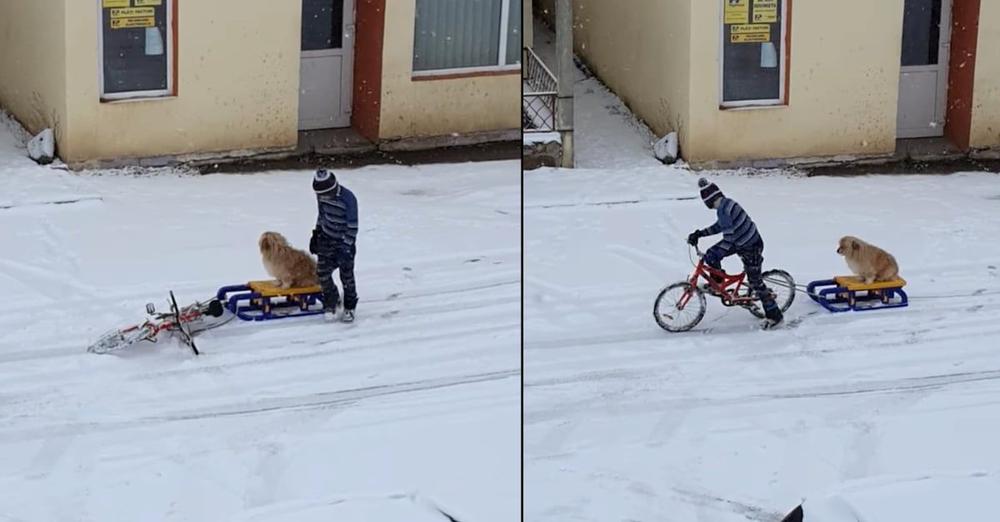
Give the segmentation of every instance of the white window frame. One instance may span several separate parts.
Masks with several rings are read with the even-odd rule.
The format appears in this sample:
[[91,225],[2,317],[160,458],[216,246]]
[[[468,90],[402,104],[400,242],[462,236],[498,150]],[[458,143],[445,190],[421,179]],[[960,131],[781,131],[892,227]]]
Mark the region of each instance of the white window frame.
[[165,44],[167,57],[167,89],[144,91],[135,91],[116,93],[105,93],[104,63],[103,0],[96,0],[98,14],[97,21],[98,35],[98,74],[100,97],[100,101],[110,101],[152,99],[172,97],[174,93],[174,32],[173,28],[174,20],[174,0],[163,0],[166,6],[167,15]]
[[782,47],[778,57],[779,75],[779,95],[777,99],[748,100],[734,101],[725,101],[724,83],[725,79],[724,73],[725,69],[724,57],[725,49],[725,7],[728,0],[720,0],[720,22],[718,59],[719,65],[718,96],[720,108],[727,109],[752,108],[768,108],[783,107],[787,105],[786,91],[787,59],[787,47],[790,43],[787,38],[788,30],[788,11],[791,0],[782,0],[781,29],[780,40]]
[[[487,72],[521,71],[521,63],[510,64],[506,64],[510,8],[511,2],[523,0],[503,0],[500,15],[501,19],[499,48],[497,65],[464,67],[415,71],[411,71],[414,77],[481,73]],[[413,59],[411,55],[411,68]],[[414,29],[416,29],[414,20]]]

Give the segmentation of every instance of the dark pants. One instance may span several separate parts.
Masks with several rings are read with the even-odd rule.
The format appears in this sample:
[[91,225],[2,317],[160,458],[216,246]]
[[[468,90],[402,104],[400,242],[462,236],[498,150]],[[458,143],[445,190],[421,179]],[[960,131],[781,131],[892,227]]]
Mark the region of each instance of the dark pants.
[[722,270],[721,265],[722,259],[733,254],[738,255],[743,263],[749,286],[756,295],[760,297],[766,316],[773,319],[780,318],[781,313],[762,277],[763,251],[763,241],[758,241],[741,249],[735,249],[729,242],[723,241],[709,248],[704,257],[705,263],[718,270]]
[[340,279],[344,293],[344,309],[355,310],[358,300],[354,271],[354,260],[357,248],[353,247],[348,248],[321,240],[318,247],[317,275],[323,291],[324,308],[335,309],[340,299],[338,289],[333,279],[333,272],[339,269]]

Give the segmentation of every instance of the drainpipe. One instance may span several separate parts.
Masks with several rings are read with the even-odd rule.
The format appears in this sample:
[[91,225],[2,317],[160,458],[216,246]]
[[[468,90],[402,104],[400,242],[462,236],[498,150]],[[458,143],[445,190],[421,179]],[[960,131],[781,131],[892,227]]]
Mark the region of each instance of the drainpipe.
[[573,21],[572,0],[556,0],[555,12],[556,16],[556,57],[558,74],[558,88],[556,118],[556,129],[560,132],[562,144],[562,168],[572,168],[574,164],[573,129],[573,93],[575,81],[575,66],[573,60]]

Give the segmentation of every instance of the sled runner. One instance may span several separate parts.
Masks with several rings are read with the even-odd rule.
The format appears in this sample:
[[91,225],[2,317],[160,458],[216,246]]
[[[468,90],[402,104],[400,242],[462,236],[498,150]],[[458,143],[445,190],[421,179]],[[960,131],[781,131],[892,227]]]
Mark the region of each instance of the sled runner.
[[[707,312],[706,292],[720,299],[723,305],[728,307],[741,306],[758,318],[766,318],[758,296],[754,295],[747,283],[745,273],[731,275],[708,266],[704,261],[704,252],[695,247],[699,260],[691,276],[686,280],[672,284],[662,289],[655,300],[653,310],[654,318],[659,326],[668,332],[681,332],[689,330],[699,323]],[[795,297],[795,283],[791,275],[784,271],[775,269],[763,272],[762,277],[782,312],[787,311]],[[699,280],[705,281],[704,285],[699,286]]]
[[831,312],[864,311],[908,306],[908,296],[902,288],[907,282],[898,277],[891,281],[866,284],[859,278],[854,276],[838,276],[831,279],[814,281],[808,284],[807,291],[812,299]]
[[322,297],[322,290],[320,286],[302,287],[283,289],[276,285],[274,281],[252,281],[246,284],[221,287],[217,293],[217,299],[224,304],[226,309],[243,321],[260,321],[323,314]]

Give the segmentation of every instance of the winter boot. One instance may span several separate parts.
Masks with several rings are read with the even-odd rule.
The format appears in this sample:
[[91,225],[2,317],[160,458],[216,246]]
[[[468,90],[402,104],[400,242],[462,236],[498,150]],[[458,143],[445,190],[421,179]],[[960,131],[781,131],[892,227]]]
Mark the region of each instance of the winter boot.
[[340,302],[339,295],[332,293],[324,293],[322,298],[323,304],[324,317],[326,321],[332,321],[336,320],[337,312]]
[[341,321],[345,323],[350,323],[354,322],[355,318],[355,314],[354,310],[345,309],[341,318]]
[[772,302],[769,307],[765,307],[765,316],[766,318],[762,324],[762,328],[766,330],[773,328],[782,322],[783,319],[783,315],[779,308]]

